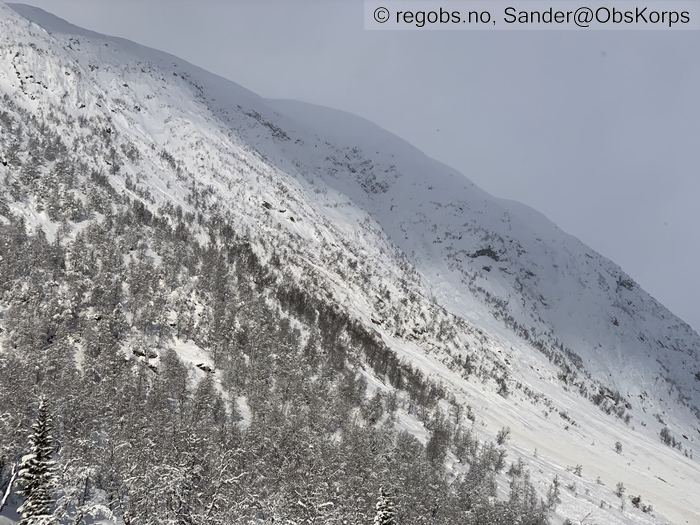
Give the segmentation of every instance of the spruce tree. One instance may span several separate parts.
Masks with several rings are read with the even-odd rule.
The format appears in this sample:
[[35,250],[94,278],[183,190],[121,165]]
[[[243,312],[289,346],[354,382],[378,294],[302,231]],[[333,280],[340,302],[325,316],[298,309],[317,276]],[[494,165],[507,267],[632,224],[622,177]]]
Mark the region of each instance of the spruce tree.
[[380,488],[380,495],[376,505],[376,513],[373,524],[376,525],[396,525],[395,513],[393,503],[390,497],[386,493],[383,488]]
[[52,422],[44,397],[40,401],[38,413],[36,421],[32,427],[32,432],[29,438],[29,453],[22,457],[18,476],[19,482],[19,493],[25,497],[25,501],[17,511],[22,517],[20,525],[48,525],[55,522],[52,517],[53,497],[53,492],[55,485],[55,465],[52,458],[53,452],[53,440],[51,436]]

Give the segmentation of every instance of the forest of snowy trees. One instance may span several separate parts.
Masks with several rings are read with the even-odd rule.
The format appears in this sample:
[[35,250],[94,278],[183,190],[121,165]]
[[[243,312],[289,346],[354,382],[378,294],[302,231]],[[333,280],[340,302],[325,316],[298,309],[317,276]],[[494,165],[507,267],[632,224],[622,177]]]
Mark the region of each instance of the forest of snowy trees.
[[[87,168],[62,138],[5,99],[6,112],[0,112],[2,155],[7,168],[0,190],[0,492],[4,508],[18,507],[23,524],[86,523],[99,518],[132,525],[159,524],[340,523],[355,524],[546,524],[559,499],[556,481],[546,497],[538,496],[521,461],[509,466],[502,443],[479,442],[471,426],[474,420],[463,415],[437,385],[400,359],[374,334],[325,297],[298,286],[285,273],[284,253],[263,257],[229,219],[197,205],[197,191],[190,195],[196,214],[169,204],[154,210],[147,197],[115,190],[106,175]],[[104,155],[115,177],[128,148],[119,148],[113,133],[93,133],[95,154]],[[191,367],[177,352],[183,341],[205,350],[214,366]],[[48,214],[52,231],[29,225],[11,209],[29,205]],[[401,428],[401,414],[421,422],[429,433],[425,444]],[[370,386],[369,377],[379,378],[386,388]],[[448,457],[463,468],[446,469]]]

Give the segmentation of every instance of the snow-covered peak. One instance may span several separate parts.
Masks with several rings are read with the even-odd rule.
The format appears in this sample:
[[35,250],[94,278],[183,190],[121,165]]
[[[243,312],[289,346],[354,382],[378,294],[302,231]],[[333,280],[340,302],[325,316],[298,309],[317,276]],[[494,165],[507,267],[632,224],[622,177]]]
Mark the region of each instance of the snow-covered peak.
[[[207,98],[214,105],[226,108],[243,103],[260,104],[260,97],[252,92],[237,84],[207,71],[170,54],[147,47],[119,37],[107,36],[76,26],[67,21],[37,7],[25,4],[11,3],[2,6],[1,17],[7,17],[14,21],[19,20],[30,21],[49,33],[57,36],[84,37],[95,43],[99,43],[109,49],[99,58],[105,58],[108,62],[119,54],[127,54],[136,60],[143,61],[166,70],[176,68],[184,75],[191,76],[206,86]],[[110,44],[114,49],[111,53],[109,50]]]

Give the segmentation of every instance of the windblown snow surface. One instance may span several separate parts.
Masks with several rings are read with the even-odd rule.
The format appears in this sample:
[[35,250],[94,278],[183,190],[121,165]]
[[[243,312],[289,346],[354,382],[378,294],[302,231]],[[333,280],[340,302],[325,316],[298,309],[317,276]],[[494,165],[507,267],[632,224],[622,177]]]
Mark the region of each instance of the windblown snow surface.
[[[169,166],[169,160],[207,186],[216,205],[237,217],[241,230],[255,240],[261,253],[271,246],[286,246],[296,261],[289,278],[313,277],[332,299],[376,331],[396,353],[438,381],[475,414],[478,433],[492,439],[501,427],[511,427],[510,457],[524,457],[539,488],[544,489],[556,473],[564,486],[557,519],[589,524],[700,523],[700,468],[692,456],[700,453],[700,336],[637,285],[621,268],[555,226],[542,215],[518,203],[497,199],[478,188],[465,177],[369,122],[341,112],[297,102],[264,99],[231,82],[164,53],[79,28],[31,6],[0,4],[0,91],[68,139],[81,137],[80,117],[96,117],[136,149],[138,159],[110,178],[112,186],[127,192],[123,176],[131,175],[149,190],[158,205],[168,201],[187,209],[187,182]],[[464,357],[476,355],[475,365],[493,369],[510,393],[505,397],[497,381],[477,379],[464,373]],[[619,481],[654,507],[653,515],[621,503],[613,490]],[[12,210],[50,234],[57,229],[43,212],[30,208]],[[406,414],[398,423],[424,440],[424,428]],[[658,434],[665,425],[681,445],[677,449],[662,443]],[[198,362],[207,358],[184,343],[178,347]],[[86,155],[87,164],[108,173],[103,161]],[[367,377],[374,388],[390,389],[377,378]],[[622,454],[613,449],[617,440],[623,444]],[[581,464],[581,476],[572,471]]]

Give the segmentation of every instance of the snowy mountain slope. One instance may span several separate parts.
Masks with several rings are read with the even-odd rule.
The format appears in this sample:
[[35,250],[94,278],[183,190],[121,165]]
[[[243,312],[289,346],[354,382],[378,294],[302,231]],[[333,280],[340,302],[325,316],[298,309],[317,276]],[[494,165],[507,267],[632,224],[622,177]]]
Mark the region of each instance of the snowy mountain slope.
[[[492,198],[449,168],[434,162],[370,125],[332,111],[292,102],[276,103],[275,107],[312,127],[323,122],[322,137],[338,137],[338,144],[351,144],[358,148],[357,178],[342,172],[330,177],[322,158],[311,159],[309,171],[350,197],[377,220],[392,241],[411,257],[440,301],[456,314],[469,318],[475,296],[503,302],[505,311],[527,330],[533,340],[551,336],[581,358],[583,368],[594,377],[606,377],[611,387],[619,389],[637,407],[675,412],[678,396],[697,414],[700,386],[696,378],[700,340],[693,330],[638,287],[622,269],[563,232],[538,213],[518,203]],[[675,393],[670,399],[664,395],[655,399],[652,394],[664,381]],[[361,177],[381,177],[370,190]]]
[[[662,418],[687,451],[697,452],[699,388],[698,335],[644,292],[617,267],[527,208],[489,196],[458,174],[361,119],[299,103],[264,100],[234,84],[160,52],[79,29],[34,8],[14,6],[14,10],[40,25],[33,25],[0,4],[0,90],[82,147],[80,118],[88,118],[122,139],[119,171],[93,158],[94,167],[109,174],[115,186],[145,198],[154,208],[167,202],[189,209],[193,199],[205,200],[211,214],[229,214],[257,243],[263,256],[273,246],[284,246],[291,261],[290,277],[319,287],[368,326],[378,331],[395,351],[443,382],[458,399],[473,406],[488,435],[508,424],[513,430],[513,448],[529,458],[537,447],[538,464],[547,475],[568,465],[583,464],[591,495],[565,496],[563,513],[600,513],[600,523],[645,522],[649,517],[599,508],[599,487],[589,481],[599,474],[609,488],[619,481],[640,492],[664,515],[679,523],[692,523],[699,511],[691,496],[698,490],[698,465],[658,441]],[[459,366],[467,355],[502,378],[512,392],[508,398],[496,395],[497,382],[465,377]],[[55,232],[45,214],[36,209],[19,210],[30,223]],[[628,424],[596,408],[592,397],[600,406],[631,418]],[[611,451],[616,440],[625,442],[624,457]]]

